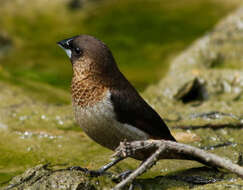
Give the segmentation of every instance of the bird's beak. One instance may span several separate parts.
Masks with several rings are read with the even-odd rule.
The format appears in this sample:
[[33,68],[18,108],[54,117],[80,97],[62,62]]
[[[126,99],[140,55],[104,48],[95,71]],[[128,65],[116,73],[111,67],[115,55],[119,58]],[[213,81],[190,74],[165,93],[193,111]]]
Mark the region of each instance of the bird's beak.
[[67,38],[69,39],[65,39],[56,43],[59,45],[63,50],[64,48],[64,50],[70,59],[72,55],[71,47],[70,46],[70,42],[74,39],[72,38]]

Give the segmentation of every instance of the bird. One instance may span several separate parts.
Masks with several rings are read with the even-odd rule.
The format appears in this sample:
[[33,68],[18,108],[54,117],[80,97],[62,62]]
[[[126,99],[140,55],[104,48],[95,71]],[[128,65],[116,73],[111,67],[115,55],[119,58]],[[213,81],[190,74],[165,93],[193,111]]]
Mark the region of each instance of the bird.
[[[73,73],[71,85],[72,104],[76,121],[77,123],[90,138],[102,146],[114,151],[122,141],[130,141],[154,139],[160,139],[172,141],[176,141],[166,124],[157,112],[144,100],[133,86],[120,71],[113,55],[108,46],[100,40],[90,35],[82,34],[57,42],[60,47],[64,49],[71,62]],[[146,152],[132,157],[135,159],[144,161],[152,152]],[[106,165],[99,170],[103,172],[122,159],[120,158]],[[167,158],[174,157],[169,154]]]

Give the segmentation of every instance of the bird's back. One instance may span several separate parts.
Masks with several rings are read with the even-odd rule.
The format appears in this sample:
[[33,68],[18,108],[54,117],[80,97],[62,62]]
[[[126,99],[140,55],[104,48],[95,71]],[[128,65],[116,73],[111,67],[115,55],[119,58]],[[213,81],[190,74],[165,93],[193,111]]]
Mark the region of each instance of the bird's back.
[[116,87],[111,88],[111,99],[114,109],[117,118],[119,122],[129,124],[142,131],[149,135],[150,138],[155,139],[159,139],[170,140],[175,141],[175,138],[171,134],[167,126],[160,116],[139,94],[136,90],[123,75],[124,74],[120,73],[119,85],[115,86]]

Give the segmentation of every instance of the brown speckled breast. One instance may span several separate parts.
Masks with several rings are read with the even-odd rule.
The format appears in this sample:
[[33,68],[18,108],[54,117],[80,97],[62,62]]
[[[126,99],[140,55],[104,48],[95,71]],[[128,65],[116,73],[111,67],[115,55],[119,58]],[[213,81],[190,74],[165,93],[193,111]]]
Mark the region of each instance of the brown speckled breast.
[[[96,73],[94,73],[90,70],[94,70],[91,68],[92,64],[93,63],[88,62],[88,59],[80,64],[78,64],[74,67],[73,68],[73,75],[71,87],[73,104],[78,105],[82,107],[91,106],[103,99],[107,90],[107,89],[97,77]],[[89,67],[86,66],[88,65]]]
[[78,105],[82,107],[91,106],[98,102],[104,97],[106,90],[104,87],[94,84],[92,84],[92,82],[85,80],[81,81],[73,81],[72,84],[71,89],[72,87],[72,94],[73,104]]

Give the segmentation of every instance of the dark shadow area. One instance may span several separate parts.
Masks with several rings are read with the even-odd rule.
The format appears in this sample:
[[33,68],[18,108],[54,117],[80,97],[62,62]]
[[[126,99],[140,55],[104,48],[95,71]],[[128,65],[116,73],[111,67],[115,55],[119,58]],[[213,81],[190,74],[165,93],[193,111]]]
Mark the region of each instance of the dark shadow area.
[[187,103],[195,101],[203,101],[208,99],[209,97],[205,84],[202,82],[197,78],[194,79],[194,80],[187,83],[179,89],[178,93],[175,95],[175,99],[180,100],[184,103]]

